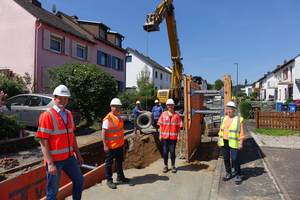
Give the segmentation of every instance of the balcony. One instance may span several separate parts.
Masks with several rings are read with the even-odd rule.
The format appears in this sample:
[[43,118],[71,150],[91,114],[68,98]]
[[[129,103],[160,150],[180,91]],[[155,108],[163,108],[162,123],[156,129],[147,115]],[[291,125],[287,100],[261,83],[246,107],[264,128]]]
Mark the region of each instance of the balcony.
[[268,81],[267,84],[267,89],[274,89],[278,87],[278,86],[277,82],[273,81]]

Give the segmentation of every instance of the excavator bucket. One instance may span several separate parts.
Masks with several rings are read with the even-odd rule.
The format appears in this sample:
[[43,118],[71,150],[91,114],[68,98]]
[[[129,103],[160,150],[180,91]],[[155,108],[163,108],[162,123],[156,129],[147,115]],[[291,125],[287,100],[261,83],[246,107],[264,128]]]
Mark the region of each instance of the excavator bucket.
[[158,24],[152,23],[145,23],[143,26],[144,30],[148,32],[158,31],[161,29],[156,25]]

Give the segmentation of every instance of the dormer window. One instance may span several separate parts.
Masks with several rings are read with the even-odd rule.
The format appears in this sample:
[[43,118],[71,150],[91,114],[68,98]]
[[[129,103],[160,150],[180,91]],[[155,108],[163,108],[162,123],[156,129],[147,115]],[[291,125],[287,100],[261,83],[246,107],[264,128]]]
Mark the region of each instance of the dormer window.
[[116,46],[122,47],[121,46],[121,39],[117,37],[116,37],[115,41],[116,40],[115,42]]
[[106,31],[102,28],[100,28],[100,33],[99,34],[100,38],[105,39],[106,39]]

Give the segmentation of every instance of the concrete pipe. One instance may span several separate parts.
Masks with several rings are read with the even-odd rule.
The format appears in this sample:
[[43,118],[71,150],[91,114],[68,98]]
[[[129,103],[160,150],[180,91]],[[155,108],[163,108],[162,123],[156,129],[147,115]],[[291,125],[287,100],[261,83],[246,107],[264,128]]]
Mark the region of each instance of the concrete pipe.
[[145,112],[147,113],[142,113],[137,119],[137,124],[140,128],[145,129],[151,126],[149,125],[152,125],[153,121],[153,116],[151,112]]

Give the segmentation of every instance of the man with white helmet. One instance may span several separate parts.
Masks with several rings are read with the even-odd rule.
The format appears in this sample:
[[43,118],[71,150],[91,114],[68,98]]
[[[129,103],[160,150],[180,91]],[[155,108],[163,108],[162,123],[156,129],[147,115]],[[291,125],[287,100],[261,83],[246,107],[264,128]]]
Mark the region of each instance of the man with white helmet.
[[159,105],[159,101],[157,100],[154,101],[155,105],[152,110],[152,112],[154,119],[154,124],[156,129],[156,133],[158,133],[158,129],[159,125],[158,127],[157,123],[160,116],[163,111],[163,109],[161,105]]
[[112,174],[112,168],[113,160],[115,157],[116,163],[117,181],[126,182],[131,181],[127,178],[125,178],[122,167],[123,157],[124,134],[124,125],[123,121],[120,116],[120,110],[122,103],[118,98],[113,98],[110,103],[111,111],[103,120],[102,129],[102,137],[104,149],[106,153],[106,163],[105,170],[107,181],[108,187],[112,189],[116,189],[116,185],[113,183]]
[[83,191],[84,178],[79,167],[83,162],[74,133],[75,127],[72,112],[64,108],[68,104],[68,99],[71,95],[68,89],[65,85],[60,85],[53,91],[55,105],[53,107],[41,114],[39,121],[39,125],[37,133],[37,136],[40,140],[41,147],[44,157],[44,165],[46,169],[47,179],[46,199],[56,199],[58,192],[58,186],[61,174],[62,169],[73,182],[73,194],[72,192],[73,199],[81,199],[82,189]]
[[226,173],[222,180],[227,181],[233,178],[230,161],[230,157],[231,157],[233,168],[234,166],[236,179],[235,181],[237,185],[241,184],[242,182],[241,172],[240,165],[238,157],[239,150],[243,149],[243,141],[246,139],[244,134],[243,121],[243,117],[235,116],[235,112],[236,106],[234,102],[231,101],[226,104],[227,116],[222,117],[217,146],[222,147],[223,156]]
[[134,130],[136,135],[137,133],[137,126],[139,129],[141,135],[142,133],[141,129],[137,124],[137,120],[138,116],[142,113],[146,113],[146,111],[142,110],[140,107],[140,101],[136,101],[136,107],[134,109]]
[[183,124],[180,116],[176,111],[175,113],[174,108],[175,104],[173,99],[168,99],[166,103],[168,110],[162,113],[157,123],[160,127],[159,139],[162,141],[163,145],[163,152],[164,164],[163,173],[166,173],[168,170],[168,156],[170,150],[171,158],[172,173],[176,173],[177,171],[176,167],[175,166],[175,151],[176,143],[180,141],[180,131],[182,126],[183,128]]

